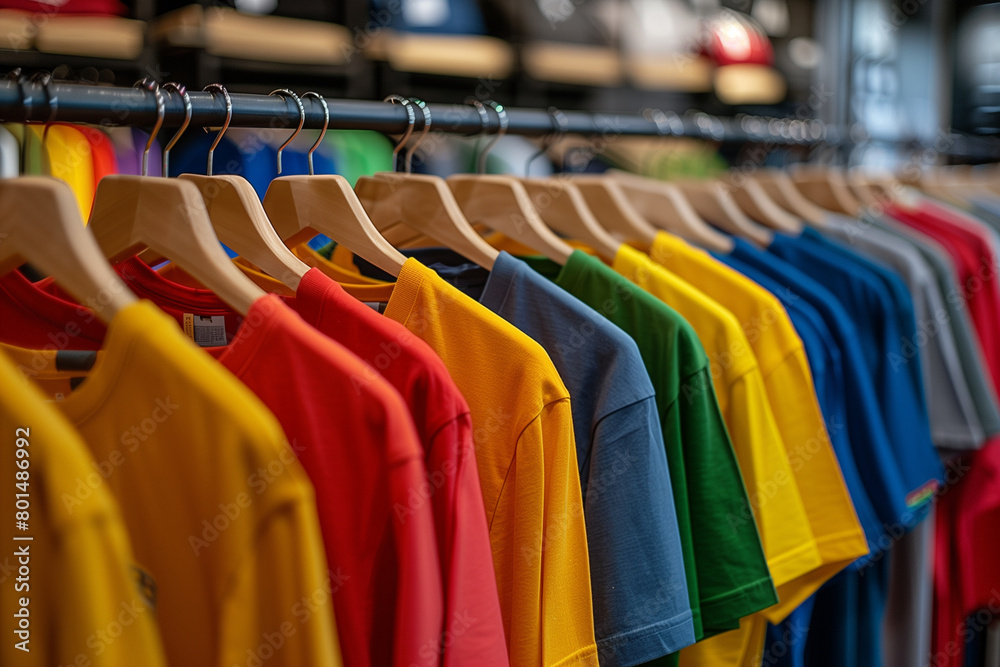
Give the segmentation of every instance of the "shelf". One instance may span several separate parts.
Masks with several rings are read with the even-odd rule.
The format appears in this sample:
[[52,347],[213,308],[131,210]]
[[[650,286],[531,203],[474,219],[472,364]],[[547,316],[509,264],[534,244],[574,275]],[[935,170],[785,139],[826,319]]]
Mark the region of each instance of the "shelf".
[[455,77],[505,79],[512,74],[516,60],[514,49],[507,43],[494,37],[449,35],[431,35],[404,33],[383,29],[372,39],[364,54],[372,60],[384,61],[397,72],[441,75]]

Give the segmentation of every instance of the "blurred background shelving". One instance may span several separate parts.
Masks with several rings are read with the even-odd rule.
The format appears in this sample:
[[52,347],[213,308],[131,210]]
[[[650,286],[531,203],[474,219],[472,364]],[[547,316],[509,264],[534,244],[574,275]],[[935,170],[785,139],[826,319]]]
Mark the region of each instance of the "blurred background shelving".
[[986,135],[1000,133],[1000,44],[993,36],[1000,28],[1000,5],[962,0],[657,0],[201,0],[192,4],[184,0],[0,0],[0,63],[8,68],[52,71],[56,78],[126,86],[145,76],[180,81],[195,89],[222,80],[232,92],[266,92],[283,86],[348,99],[377,99],[394,92],[435,102],[458,102],[470,95],[514,105],[632,113],[646,106],[677,111],[696,109],[719,115],[748,113],[823,121],[855,129],[866,137],[864,153],[855,159],[876,164],[889,160],[898,142],[911,139],[930,145],[945,128]]

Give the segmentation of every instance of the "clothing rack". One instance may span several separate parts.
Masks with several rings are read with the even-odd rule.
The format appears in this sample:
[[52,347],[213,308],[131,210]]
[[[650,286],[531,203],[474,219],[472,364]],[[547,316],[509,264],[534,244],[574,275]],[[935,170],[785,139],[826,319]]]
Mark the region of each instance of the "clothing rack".
[[[771,118],[747,115],[724,118],[701,112],[676,113],[649,111],[641,115],[606,114],[571,111],[560,112],[558,125],[551,114],[543,109],[505,108],[508,122],[505,134],[539,137],[554,133],[607,137],[622,136],[662,136],[694,138],[720,142],[767,144],[775,146],[824,146],[851,147],[873,140],[817,120]],[[153,93],[143,89],[82,84],[0,81],[0,121],[71,122],[105,125],[152,126],[157,122],[157,105]],[[402,134],[408,126],[408,113],[404,105],[368,101],[328,99],[330,129],[367,129],[389,134]],[[293,100],[283,96],[231,93],[231,127],[295,128],[299,121],[299,109]],[[1000,139],[943,132],[932,143],[912,140],[887,142],[912,150],[926,150],[942,155],[981,160],[1000,160]],[[428,104],[433,131],[473,136],[483,132],[483,118],[473,105]],[[226,121],[226,104],[222,94],[189,90],[192,126],[219,127]],[[163,90],[164,125],[178,127],[184,120],[185,110],[181,95]],[[316,98],[302,98],[306,129],[321,129],[324,122],[323,107]],[[498,130],[497,114],[491,111],[487,134]],[[423,130],[423,114],[416,113],[415,130]]]

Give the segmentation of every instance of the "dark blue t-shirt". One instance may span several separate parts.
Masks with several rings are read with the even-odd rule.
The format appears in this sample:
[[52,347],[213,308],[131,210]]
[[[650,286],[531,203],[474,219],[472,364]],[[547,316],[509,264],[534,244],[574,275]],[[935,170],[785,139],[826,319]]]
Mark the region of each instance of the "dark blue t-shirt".
[[[777,233],[768,251],[784,259],[829,289],[838,299],[855,323],[870,374],[875,384],[878,402],[889,439],[906,488],[908,508],[925,515],[931,495],[943,481],[943,467],[932,442],[921,377],[909,371],[900,372],[898,365],[892,362],[893,356],[903,358],[905,341],[912,341],[916,329],[912,300],[897,275],[807,229],[801,238]],[[894,288],[887,287],[887,282],[896,282]]]
[[[819,312],[792,288],[731,255],[715,255],[719,260],[737,270],[775,295],[784,305],[792,323],[803,342],[820,405],[844,479],[872,552],[879,551],[879,538],[884,532],[864,486],[850,447],[845,411],[846,406],[842,355],[834,338]],[[808,635],[813,625],[812,613],[818,597],[820,601],[820,616],[829,617],[832,610],[840,614],[840,624],[818,630],[814,645],[849,641],[858,631],[859,616],[854,610],[847,612],[844,594],[848,587],[855,587],[858,571],[870,563],[869,558],[862,558],[832,580],[822,592],[809,598],[798,607],[779,625],[768,625],[763,664],[773,667],[804,667]],[[781,259],[770,259],[776,270],[786,265]],[[865,614],[866,622],[877,623],[880,616]],[[841,655],[838,649],[832,654]]]
[[[862,479],[882,526],[904,525],[911,528],[918,520],[904,501],[908,492],[886,431],[870,372],[866,366],[855,323],[834,295],[794,266],[758,249],[742,239],[734,238],[733,258],[740,260],[772,278],[803,298],[819,312],[838,346],[842,356],[846,396],[847,427],[852,451]],[[869,547],[887,548],[891,542],[882,534],[878,544]]]
[[769,276],[732,256],[716,255],[717,259],[730,266],[772,293],[784,306],[795,329],[803,343],[820,406],[845,483],[871,550],[878,551],[878,538],[883,534],[880,520],[869,498],[852,451],[847,425],[845,390],[841,355],[839,347],[819,313],[807,300]]

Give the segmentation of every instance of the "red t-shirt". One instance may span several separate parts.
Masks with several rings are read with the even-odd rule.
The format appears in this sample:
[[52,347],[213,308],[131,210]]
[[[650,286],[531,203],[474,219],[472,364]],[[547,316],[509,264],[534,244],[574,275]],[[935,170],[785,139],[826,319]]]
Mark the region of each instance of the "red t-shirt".
[[[437,353],[400,323],[381,315],[350,295],[336,282],[314,267],[304,275],[294,297],[284,297],[285,302],[300,314],[304,320],[363,359],[400,392],[409,408],[424,450],[429,482],[397,510],[404,518],[413,506],[429,497],[434,511],[445,600],[445,631],[458,621],[464,631],[444,636],[444,665],[509,665],[483,498],[475,455],[469,407]],[[184,283],[202,308],[216,315],[233,314],[211,291],[190,288],[190,283]],[[163,275],[150,276],[151,270],[143,264],[126,263],[128,274],[149,285],[157,278],[170,282]],[[175,280],[190,280],[184,273],[171,273]],[[477,619],[474,625],[461,622],[467,616]]]
[[366,361],[400,392],[409,408],[422,443],[429,483],[411,496],[399,513],[404,516],[429,493],[434,511],[445,600],[445,630],[467,615],[477,620],[460,633],[444,637],[444,665],[509,665],[487,523],[475,454],[469,407],[440,359],[426,343],[396,321],[386,318],[347,294],[341,286],[314,267],[302,279],[295,296],[285,300],[304,320]]
[[995,387],[1000,393],[1000,286],[996,274],[997,260],[985,231],[977,232],[968,226],[956,222],[953,214],[941,207],[924,202],[916,211],[899,207],[891,207],[886,211],[892,217],[926,234],[940,243],[950,255],[955,265],[961,288],[961,295],[967,304],[980,346],[980,355],[987,365]]
[[32,0],[0,0],[0,9],[16,9],[46,15],[57,13],[61,14],[122,16],[128,13],[128,7],[117,0],[67,0],[58,4]]
[[[408,411],[399,393],[353,353],[316,331],[274,295],[258,299],[244,319],[232,313],[215,315],[204,294],[165,281],[136,259],[118,268],[133,290],[156,303],[196,337],[221,337],[226,346],[205,348],[261,398],[283,426],[290,443],[313,482],[330,571],[330,590],[315,591],[318,600],[332,595],[344,662],[350,665],[395,665],[401,667],[417,664],[442,640],[443,602],[432,506],[411,501],[427,482],[422,449]],[[104,326],[87,311],[12,274],[4,277],[0,311],[0,336],[5,342],[36,347],[65,344],[67,349],[99,349]],[[314,601],[304,599],[296,614],[305,615]],[[266,483],[268,471],[260,471],[260,483]],[[410,508],[401,519],[399,507]],[[222,333],[235,330],[234,338]]]
[[937,509],[935,532],[934,585],[935,593],[933,651],[931,663],[937,667],[961,667],[964,663],[965,645],[974,627],[985,628],[1000,608],[1000,574],[996,554],[1000,552],[1000,441],[994,440],[968,457],[955,461],[949,474],[959,478],[940,498]]
[[112,141],[104,132],[97,128],[81,126],[76,126],[83,133],[91,147],[94,176],[94,183],[95,191],[100,181],[106,175],[119,173],[116,153]]

